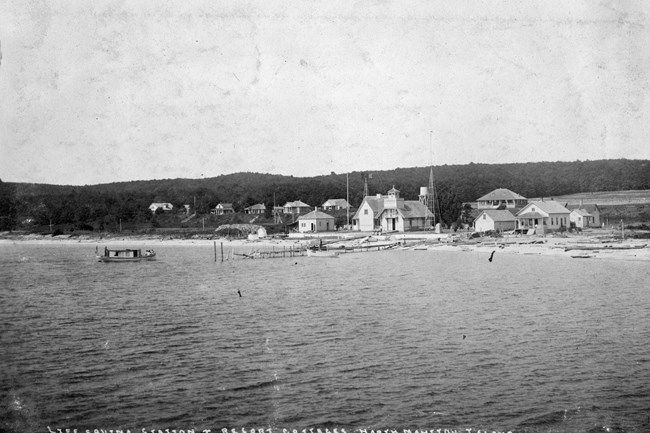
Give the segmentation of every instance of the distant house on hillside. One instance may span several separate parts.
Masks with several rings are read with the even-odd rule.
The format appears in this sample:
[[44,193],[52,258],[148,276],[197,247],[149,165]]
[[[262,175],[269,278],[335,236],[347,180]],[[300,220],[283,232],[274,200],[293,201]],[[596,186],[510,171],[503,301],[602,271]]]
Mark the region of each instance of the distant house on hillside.
[[344,199],[330,199],[323,203],[322,206],[323,210],[337,210],[346,209],[350,207],[349,203]]
[[322,232],[335,230],[335,218],[321,211],[315,210],[299,217],[298,218],[298,228],[299,232]]
[[600,210],[597,204],[581,204],[568,204],[564,206],[568,209],[572,211],[578,209],[583,211],[589,214],[590,218],[589,222],[582,227],[600,227],[602,223],[600,216]]
[[152,203],[149,207],[149,208],[152,212],[156,212],[158,209],[162,209],[164,211],[169,211],[173,210],[173,205],[170,203]]
[[211,210],[211,214],[217,215],[221,215],[235,213],[232,203],[218,203],[215,208]]
[[370,231],[378,229],[386,231],[398,231],[402,232],[410,230],[422,230],[426,228],[426,219],[433,219],[433,214],[424,204],[419,201],[404,200],[400,195],[400,191],[393,187],[386,195],[366,196],[359,208],[353,217],[353,225],[356,230],[365,231]]
[[264,214],[266,210],[266,206],[262,203],[258,204],[256,204],[245,208],[245,213],[248,214]]
[[517,223],[517,228],[522,229],[537,229],[542,233],[549,229],[552,230],[560,229],[562,227],[568,228],[570,221],[569,222],[570,211],[557,201],[552,200],[548,201],[533,201],[520,210],[516,215]]
[[477,209],[506,209],[523,208],[529,202],[526,198],[506,188],[498,188],[483,196],[477,200]]
[[517,221],[514,214],[509,210],[483,209],[474,221],[474,229],[476,232],[499,231],[499,232],[513,230],[516,228]]
[[299,200],[295,200],[297,201],[288,202],[283,206],[285,215],[286,214],[298,215],[305,214],[311,212],[312,208],[307,204]]

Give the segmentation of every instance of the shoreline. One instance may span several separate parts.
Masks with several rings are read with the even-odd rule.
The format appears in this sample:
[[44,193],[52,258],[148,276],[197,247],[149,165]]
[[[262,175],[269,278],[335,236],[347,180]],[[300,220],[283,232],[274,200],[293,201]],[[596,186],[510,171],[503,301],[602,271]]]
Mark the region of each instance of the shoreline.
[[226,248],[255,248],[262,251],[278,248],[293,248],[303,249],[319,245],[321,239],[327,239],[327,243],[339,248],[353,244],[371,247],[393,243],[392,251],[410,250],[429,251],[451,251],[477,254],[488,257],[494,252],[498,254],[544,255],[562,256],[571,259],[585,258],[594,259],[637,260],[650,261],[650,239],[614,239],[611,231],[600,230],[592,233],[561,235],[505,235],[501,237],[485,237],[478,239],[467,238],[468,231],[458,234],[409,233],[407,237],[402,233],[377,236],[362,232],[329,233],[306,235],[296,235],[280,238],[269,237],[265,238],[236,239],[218,238],[207,239],[203,237],[187,238],[176,238],[172,236],[132,235],[119,236],[109,235],[61,235],[54,237],[50,235],[0,233],[0,245],[101,245],[118,247],[153,248],[157,246],[192,246],[211,247],[215,245],[222,245]]

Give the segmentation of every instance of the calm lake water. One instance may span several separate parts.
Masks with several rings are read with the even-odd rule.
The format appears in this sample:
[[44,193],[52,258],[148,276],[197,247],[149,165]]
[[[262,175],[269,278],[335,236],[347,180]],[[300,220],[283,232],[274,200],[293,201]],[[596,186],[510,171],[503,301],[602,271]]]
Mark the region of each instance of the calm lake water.
[[484,254],[464,252],[394,251],[348,254],[337,259],[295,258],[214,262],[213,246],[157,246],[157,262],[112,264],[94,262],[94,245],[0,245],[0,315],[1,337],[0,372],[0,432],[45,432],[59,428],[140,430],[246,428],[282,429],[335,428],[356,431],[360,429],[462,429],[528,432],[650,432],[650,267],[648,263],[599,260],[569,260],[565,257],[496,254],[491,264]]

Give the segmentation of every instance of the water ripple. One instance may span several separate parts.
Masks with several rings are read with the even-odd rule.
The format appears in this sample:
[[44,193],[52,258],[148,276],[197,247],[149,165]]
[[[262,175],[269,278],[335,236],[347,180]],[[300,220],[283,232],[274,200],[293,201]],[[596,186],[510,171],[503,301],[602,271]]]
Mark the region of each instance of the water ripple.
[[337,260],[322,261],[304,258],[213,263],[211,248],[160,247],[158,262],[109,267],[92,261],[94,252],[83,246],[49,247],[2,245],[0,268],[5,281],[0,300],[0,341],[5,352],[0,357],[0,432],[46,431],[45,425],[97,428],[109,426],[160,428],[191,426],[210,428],[253,426],[287,427],[414,428],[421,426],[507,430],[526,432],[623,431],[640,432],[647,428],[647,390],[650,385],[650,309],[650,291],[644,288],[650,272],[642,262],[573,263],[558,257],[505,255],[492,264],[463,253],[398,251],[343,255]]

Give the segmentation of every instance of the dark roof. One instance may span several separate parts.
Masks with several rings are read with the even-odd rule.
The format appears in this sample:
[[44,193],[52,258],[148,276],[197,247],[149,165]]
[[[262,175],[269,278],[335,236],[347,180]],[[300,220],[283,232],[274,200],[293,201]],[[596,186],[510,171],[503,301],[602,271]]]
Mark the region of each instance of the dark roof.
[[584,217],[588,216],[592,216],[591,214],[584,209],[573,209],[572,212],[576,212],[579,215]]
[[597,204],[566,204],[565,207],[569,210],[582,209],[590,213],[599,212],[600,210]]
[[302,215],[297,219],[299,220],[316,219],[335,219],[334,217],[330,215],[320,211],[315,210],[303,215]]
[[488,215],[492,220],[496,222],[511,221],[515,221],[515,217],[513,213],[509,210],[504,210],[486,209],[478,214],[484,213]]
[[476,201],[484,201],[505,200],[526,200],[526,198],[508,189],[504,188],[500,188],[494,190],[480,198]]
[[404,201],[404,207],[398,209],[402,216],[402,217],[406,219],[411,218],[420,218],[433,217],[432,213],[425,205],[418,201]]
[[537,212],[528,212],[528,213],[517,215],[517,218],[545,218],[545,216]]
[[288,202],[283,206],[286,207],[312,207],[307,204],[299,200],[297,200],[292,202]]

